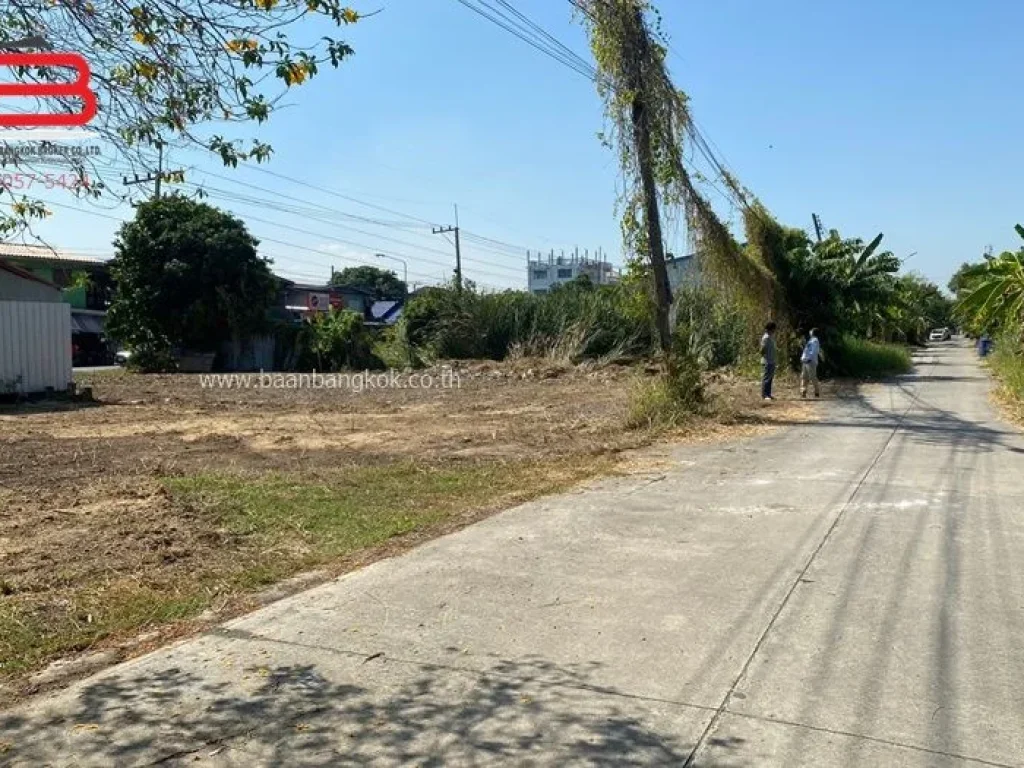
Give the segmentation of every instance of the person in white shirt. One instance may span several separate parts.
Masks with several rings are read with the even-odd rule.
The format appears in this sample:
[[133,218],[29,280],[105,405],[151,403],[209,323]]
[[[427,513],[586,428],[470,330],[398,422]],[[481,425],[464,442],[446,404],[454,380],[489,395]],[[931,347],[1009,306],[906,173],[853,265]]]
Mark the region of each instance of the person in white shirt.
[[817,329],[811,329],[808,340],[802,352],[801,357],[802,370],[801,375],[801,398],[807,398],[808,384],[813,383],[814,394],[815,398],[820,398],[820,388],[817,370],[821,352],[820,342],[817,336]]

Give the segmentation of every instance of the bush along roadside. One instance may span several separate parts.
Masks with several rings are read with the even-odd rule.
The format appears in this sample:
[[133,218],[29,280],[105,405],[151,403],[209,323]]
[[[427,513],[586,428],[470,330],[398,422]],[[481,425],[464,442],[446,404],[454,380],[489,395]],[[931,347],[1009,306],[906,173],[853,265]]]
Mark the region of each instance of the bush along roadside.
[[880,379],[909,373],[912,368],[912,359],[909,349],[902,345],[872,341],[846,336],[841,338],[835,348],[826,352],[825,356],[830,372],[838,376],[862,379]]
[[1009,334],[1005,334],[997,340],[994,351],[989,358],[991,369],[999,383],[998,395],[1011,411],[1011,415],[1019,422],[1024,423],[1024,352],[1020,340]]

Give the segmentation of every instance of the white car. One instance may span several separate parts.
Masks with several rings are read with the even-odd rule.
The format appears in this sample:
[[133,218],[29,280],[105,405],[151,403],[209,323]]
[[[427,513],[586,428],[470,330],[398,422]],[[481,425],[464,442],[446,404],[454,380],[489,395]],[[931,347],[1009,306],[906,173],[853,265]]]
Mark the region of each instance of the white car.
[[132,353],[127,350],[119,350],[115,355],[115,361],[116,365],[121,366],[126,366],[130,360]]
[[929,341],[936,342],[940,342],[949,341],[951,338],[951,331],[947,328],[938,328],[931,331],[929,338]]

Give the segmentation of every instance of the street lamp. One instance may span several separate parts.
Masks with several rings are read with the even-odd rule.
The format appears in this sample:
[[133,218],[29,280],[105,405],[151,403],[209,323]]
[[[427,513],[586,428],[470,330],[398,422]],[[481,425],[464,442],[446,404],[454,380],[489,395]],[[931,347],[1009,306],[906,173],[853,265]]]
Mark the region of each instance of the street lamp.
[[408,265],[406,261],[397,257],[382,253],[376,253],[375,256],[380,259],[391,259],[400,262],[403,266],[403,281],[406,287],[406,291],[408,291]]

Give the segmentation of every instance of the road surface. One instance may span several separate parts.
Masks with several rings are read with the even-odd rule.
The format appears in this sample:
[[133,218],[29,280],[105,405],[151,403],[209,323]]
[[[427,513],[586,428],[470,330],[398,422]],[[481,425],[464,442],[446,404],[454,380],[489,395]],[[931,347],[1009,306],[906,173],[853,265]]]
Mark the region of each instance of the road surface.
[[531,503],[237,620],[212,633],[114,668],[48,699],[0,714],[0,740],[11,744],[3,759],[26,765],[476,765],[909,766],[1024,766],[1024,438],[997,418],[988,404],[989,383],[968,349],[944,344],[921,357],[916,373],[892,385],[868,386],[861,397],[822,405],[822,418],[741,443],[671,448],[647,474],[607,479],[574,493]]

